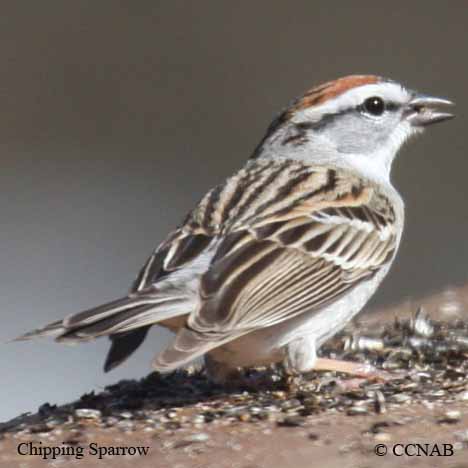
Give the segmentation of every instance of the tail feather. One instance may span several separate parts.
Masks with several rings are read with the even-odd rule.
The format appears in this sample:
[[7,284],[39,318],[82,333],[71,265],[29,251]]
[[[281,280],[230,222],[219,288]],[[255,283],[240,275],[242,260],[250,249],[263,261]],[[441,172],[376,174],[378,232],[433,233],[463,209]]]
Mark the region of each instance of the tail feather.
[[[120,325],[124,322],[130,320],[139,314],[154,309],[154,305],[138,305],[122,311],[120,308],[113,314],[106,314],[106,317],[87,323],[82,324],[78,321],[73,328],[67,328],[65,332],[61,336],[57,337],[57,341],[61,342],[78,339],[96,338],[100,336],[109,335],[120,332]],[[159,320],[163,320],[164,317],[158,317]]]
[[[142,305],[146,305],[152,301],[148,298],[144,297],[135,297],[127,296],[101,305],[66,317],[63,321],[64,326],[69,329],[73,329],[77,327],[81,327],[98,322],[108,317],[114,316],[116,314],[130,309],[134,309]],[[161,298],[158,298],[157,302],[161,302]]]
[[103,371],[108,372],[122,363],[143,343],[151,326],[145,326],[128,332],[110,335],[111,345],[106,358]]
[[63,320],[63,324],[66,328],[71,329],[88,325],[101,321],[109,317],[112,317],[120,312],[124,312],[129,310],[133,310],[143,306],[147,306],[153,304],[155,308],[161,303],[165,304],[172,299],[181,299],[180,295],[176,297],[164,294],[160,295],[148,296],[127,296],[87,310],[68,316]]
[[66,330],[63,326],[63,322],[61,320],[49,324],[41,328],[35,329],[21,335],[17,337],[12,340],[13,342],[18,341],[24,341],[40,337],[51,336],[58,336]]
[[154,324],[188,312],[191,305],[187,297],[163,296],[156,300],[152,299],[146,300],[139,298],[125,297],[73,315],[61,321],[57,321],[26,333],[16,338],[15,341],[24,340],[47,336],[55,336],[57,341],[85,340],[90,338],[122,332],[146,325]]
[[102,336],[108,335],[112,342],[104,367],[107,372],[124,361],[139,347],[144,340],[150,327],[154,324],[188,313],[194,307],[193,298],[182,295],[168,294],[161,294],[147,297],[141,296],[134,297],[130,296],[119,299],[68,317],[62,321],[57,321],[19,336],[16,340],[27,340],[40,337],[54,336],[56,341],[69,343],[87,341]]

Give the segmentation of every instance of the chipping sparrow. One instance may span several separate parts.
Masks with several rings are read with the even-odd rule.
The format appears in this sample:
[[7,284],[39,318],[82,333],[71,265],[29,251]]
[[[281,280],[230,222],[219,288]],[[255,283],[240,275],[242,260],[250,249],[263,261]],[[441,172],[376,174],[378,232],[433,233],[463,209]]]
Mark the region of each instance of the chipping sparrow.
[[108,335],[112,343],[105,364],[106,371],[120,364],[143,342],[150,327],[157,323],[177,333],[174,340],[153,362],[153,368],[162,371],[174,370],[205,354],[208,370],[215,379],[224,380],[237,368],[284,361],[295,372],[325,368],[360,373],[355,364],[317,358],[316,352],[322,343],[339,331],[367,302],[389,270],[399,245],[403,227],[404,203],[389,179],[392,161],[404,141],[430,124],[452,118],[452,114],[439,111],[440,106],[451,105],[450,101],[418,94],[395,82],[374,76],[348,76],[314,88],[295,101],[273,121],[263,139],[243,168],[207,194],[185,220],[155,251],[144,266],[127,296],[107,304],[76,314],[24,335],[19,340],[44,335],[55,335],[58,342],[83,341]]

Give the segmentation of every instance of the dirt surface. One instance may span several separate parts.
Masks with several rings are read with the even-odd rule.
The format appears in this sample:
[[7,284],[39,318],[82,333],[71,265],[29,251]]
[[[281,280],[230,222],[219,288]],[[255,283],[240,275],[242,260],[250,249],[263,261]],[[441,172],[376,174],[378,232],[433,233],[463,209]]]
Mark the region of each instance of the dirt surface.
[[[33,415],[23,415],[0,425],[0,467],[73,466],[130,466],[166,468],[201,467],[226,468],[341,467],[406,466],[468,468],[468,287],[450,290],[418,302],[405,304],[371,315],[365,315],[322,350],[324,356],[369,363],[395,377],[384,382],[350,377],[329,372],[312,373],[299,380],[290,380],[280,368],[251,371],[246,375],[244,387],[228,390],[212,385],[200,371],[179,372],[165,376],[154,373],[139,381],[122,381],[99,394],[91,393],[72,403],[59,407],[46,403]],[[415,311],[422,302],[430,316]],[[46,450],[61,452],[55,458]]]
[[[162,468],[205,467],[209,468],[312,467],[318,466],[334,468],[351,467],[382,467],[407,466],[468,468],[467,432],[468,420],[466,413],[459,421],[452,423],[440,423],[447,408],[462,410],[463,404],[438,405],[428,408],[417,403],[392,410],[392,415],[368,415],[351,417],[341,413],[313,415],[299,426],[280,425],[265,421],[245,422],[240,421],[227,425],[204,425],[204,427],[175,429],[162,436],[155,431],[142,431],[128,432],[114,427],[102,429],[91,422],[82,423],[77,432],[66,430],[52,440],[40,434],[13,437],[9,435],[1,444],[1,467],[20,467],[61,466],[57,461],[16,455],[17,447],[20,442],[34,440],[50,446],[64,440],[86,447],[93,441],[104,447],[117,446],[150,446],[148,456],[106,456],[102,459],[85,453],[84,458],[78,460],[73,457],[57,457],[63,462],[63,466],[85,466],[90,468],[106,466],[130,467],[136,463],[142,468]],[[443,451],[443,444],[451,444],[455,453],[451,456],[422,456],[416,457],[392,455],[392,446],[398,455],[403,454],[403,447],[398,444],[429,444],[431,452],[435,444]],[[377,444],[384,444],[388,449],[388,455],[378,457],[375,453]],[[416,453],[416,448],[410,447],[410,453]]]

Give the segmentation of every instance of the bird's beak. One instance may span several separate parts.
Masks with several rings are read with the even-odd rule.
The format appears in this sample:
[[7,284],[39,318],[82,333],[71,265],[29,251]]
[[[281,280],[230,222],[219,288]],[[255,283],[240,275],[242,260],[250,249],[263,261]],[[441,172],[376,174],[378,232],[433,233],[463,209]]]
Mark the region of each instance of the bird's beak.
[[445,107],[454,105],[454,103],[446,99],[429,96],[420,94],[416,94],[407,105],[405,112],[406,119],[415,127],[423,127],[453,118],[455,115],[440,109]]

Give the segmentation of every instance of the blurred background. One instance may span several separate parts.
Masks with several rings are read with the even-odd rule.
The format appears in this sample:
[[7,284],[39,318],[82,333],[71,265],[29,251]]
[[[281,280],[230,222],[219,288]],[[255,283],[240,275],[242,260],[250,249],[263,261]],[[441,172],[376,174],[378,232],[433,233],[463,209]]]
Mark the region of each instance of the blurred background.
[[[372,73],[390,77],[418,90],[456,100],[458,119],[435,127],[405,148],[393,167],[393,180],[407,202],[407,227],[397,263],[370,307],[376,308],[466,282],[468,276],[467,141],[465,110],[468,104],[466,45],[468,10],[464,2],[393,2],[388,10],[377,2],[302,1],[282,2],[199,2],[140,0],[136,2],[103,1],[2,2],[0,25],[0,290],[0,342],[65,315],[123,295],[152,250],[205,192],[241,166],[256,145],[273,115],[297,95],[314,84],[351,73]],[[61,403],[124,378],[145,376],[152,356],[169,338],[156,328],[140,350],[122,366],[105,376],[101,370],[108,343],[105,339],[73,348],[48,342],[0,344],[0,421],[37,408],[42,402]]]

